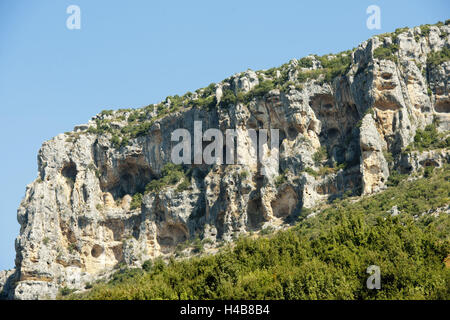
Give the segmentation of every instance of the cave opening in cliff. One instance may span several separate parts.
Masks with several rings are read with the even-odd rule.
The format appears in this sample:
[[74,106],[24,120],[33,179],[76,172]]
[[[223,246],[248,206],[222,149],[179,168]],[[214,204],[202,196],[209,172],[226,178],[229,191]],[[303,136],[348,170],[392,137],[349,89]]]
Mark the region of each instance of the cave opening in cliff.
[[101,179],[101,187],[102,191],[111,193],[114,199],[118,199],[122,198],[126,195],[133,195],[137,193],[144,193],[147,184],[152,180],[158,178],[158,177],[142,157],[130,157],[125,160],[119,162],[117,167],[113,169],[112,168],[106,169],[106,173]]
[[91,255],[95,258],[98,258],[103,252],[104,251],[103,247],[99,246],[101,245],[96,244],[92,247],[91,251]]
[[66,179],[70,179],[73,182],[75,182],[77,174],[78,173],[76,165],[74,162],[70,161],[70,162],[64,164],[63,168],[61,169],[61,173]]
[[256,230],[261,227],[262,223],[264,222],[263,209],[262,201],[260,196],[255,195],[255,198],[252,199],[248,201],[247,210],[247,215],[248,219],[247,223],[249,227],[250,230]]
[[163,252],[168,252],[172,248],[176,246],[177,244],[185,242],[188,238],[188,230],[183,224],[179,223],[167,223],[161,228],[159,230],[157,238],[158,244],[160,245]]
[[298,199],[297,195],[295,191],[292,187],[289,186],[283,190],[278,194],[276,199],[271,202],[272,211],[274,216],[280,218],[284,219],[291,215],[294,211],[298,204]]
[[439,101],[441,102],[437,102],[435,106],[435,111],[439,113],[450,113],[450,102],[448,101],[444,101],[446,102]]

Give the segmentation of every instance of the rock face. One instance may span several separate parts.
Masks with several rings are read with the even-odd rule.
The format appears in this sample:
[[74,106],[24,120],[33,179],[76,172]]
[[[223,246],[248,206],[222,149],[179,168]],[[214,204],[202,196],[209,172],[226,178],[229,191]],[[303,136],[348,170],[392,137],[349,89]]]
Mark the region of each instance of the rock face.
[[[416,130],[432,123],[434,117],[440,119],[440,130],[448,130],[450,106],[448,83],[450,62],[432,66],[426,63],[429,54],[449,47],[449,25],[431,26],[428,34],[422,34],[421,28],[407,29],[389,36],[376,36],[341,56],[350,62],[346,70],[326,81],[326,73],[321,73],[324,61],[314,56],[292,61],[275,70],[254,72],[250,70],[233,76],[214,86],[209,96],[205,88],[189,96],[190,103],[161,116],[156,109],[140,115],[138,121],[152,120],[144,132],[118,144],[114,133],[91,130],[107,123],[112,132],[128,132],[129,123],[135,123],[133,110],[100,113],[85,125],[77,126],[72,133],[59,135],[43,144],[38,156],[39,177],[27,187],[25,196],[18,210],[18,218],[21,228],[16,244],[16,269],[0,275],[0,288],[9,298],[22,299],[55,298],[61,286],[78,289],[119,265],[139,266],[146,260],[173,254],[177,245],[198,237],[213,243],[232,240],[238,234],[293,221],[303,208],[312,208],[319,202],[347,194],[358,195],[376,192],[384,188],[392,169],[408,172],[430,163],[439,166],[450,160],[447,151],[402,155],[402,150],[413,141]],[[170,163],[172,147],[171,134],[177,128],[186,128],[193,134],[193,121],[202,121],[203,128],[238,129],[237,152],[245,158],[242,165],[189,165],[185,188],[180,188],[180,182],[145,193],[146,185],[162,177],[165,164]],[[272,161],[256,162],[257,152],[250,143],[250,129],[257,130],[279,128],[279,167]],[[394,43],[398,48],[392,59],[380,58],[374,53],[377,48],[389,48]],[[248,95],[268,81],[278,84],[262,94]],[[198,107],[194,102],[210,97],[215,104],[212,108]],[[175,107],[176,101],[172,98],[159,105],[168,110]],[[228,93],[247,95],[248,99],[228,100]],[[311,75],[307,79],[299,80],[301,74]],[[261,168],[272,173],[261,176]],[[267,153],[268,144],[262,146]]]
[[371,114],[367,114],[362,120],[362,124],[360,128],[361,167],[362,179],[362,192],[368,194],[379,191],[384,185],[389,175],[389,171],[387,162],[383,154],[383,141],[378,131],[377,130],[375,122]]

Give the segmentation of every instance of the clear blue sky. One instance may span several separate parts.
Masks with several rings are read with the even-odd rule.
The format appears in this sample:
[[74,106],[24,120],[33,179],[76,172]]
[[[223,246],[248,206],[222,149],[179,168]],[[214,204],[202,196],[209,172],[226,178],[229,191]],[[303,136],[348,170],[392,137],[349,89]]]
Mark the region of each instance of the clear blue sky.
[[[94,115],[104,109],[136,107],[158,102],[168,95],[182,94],[221,80],[233,74],[250,68],[256,70],[280,65],[295,57],[299,58],[310,53],[323,54],[351,49],[374,34],[392,31],[399,27],[420,25],[449,19],[449,0],[423,1],[404,0],[388,1],[367,0],[344,1],[247,1],[243,0],[211,1],[173,1],[39,0],[0,0],[0,142],[2,151],[0,161],[0,269],[12,268],[14,264],[14,240],[19,231],[16,215],[17,208],[24,194],[26,185],[37,177],[37,152],[43,142],[62,132],[69,131],[77,124],[85,123]],[[381,30],[367,30],[366,25],[366,9],[371,3],[381,7]],[[73,3],[81,8],[81,30],[66,29],[66,8]]]

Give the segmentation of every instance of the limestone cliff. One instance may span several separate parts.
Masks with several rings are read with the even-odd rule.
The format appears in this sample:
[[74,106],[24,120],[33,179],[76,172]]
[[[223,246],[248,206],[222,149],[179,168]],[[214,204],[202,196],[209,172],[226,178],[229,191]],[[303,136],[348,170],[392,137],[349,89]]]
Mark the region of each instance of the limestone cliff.
[[[431,61],[432,55],[449,49],[449,25],[439,24],[425,28],[400,29],[394,33],[373,37],[351,51],[325,57],[309,56],[300,60],[294,59],[279,68],[255,72],[250,70],[233,76],[219,83],[183,96],[170,97],[161,103],[140,109],[102,112],[84,125],[77,126],[73,132],[59,135],[43,144],[38,156],[39,177],[27,187],[25,196],[18,210],[18,218],[21,228],[16,244],[16,270],[0,275],[0,287],[9,298],[22,299],[54,298],[60,287],[80,288],[119,265],[139,266],[146,260],[173,254],[178,245],[195,238],[208,239],[208,246],[214,247],[222,241],[230,241],[240,233],[259,230],[268,226],[277,227],[295,220],[304,208],[311,208],[320,202],[347,195],[358,195],[374,193],[384,188],[391,171],[410,172],[426,165],[440,166],[449,159],[448,148],[435,152],[403,151],[413,140],[417,130],[439,119],[439,130],[444,133],[449,129],[450,98],[448,84],[450,65],[448,59]],[[185,165],[179,179],[163,186],[164,166],[169,162],[172,148],[171,133],[177,128],[185,128],[192,132],[194,120],[202,121],[203,128],[239,128],[238,145],[249,159],[257,156],[249,141],[249,129],[279,129],[280,142],[278,174],[260,175],[261,166],[270,170],[273,163],[234,165]]]

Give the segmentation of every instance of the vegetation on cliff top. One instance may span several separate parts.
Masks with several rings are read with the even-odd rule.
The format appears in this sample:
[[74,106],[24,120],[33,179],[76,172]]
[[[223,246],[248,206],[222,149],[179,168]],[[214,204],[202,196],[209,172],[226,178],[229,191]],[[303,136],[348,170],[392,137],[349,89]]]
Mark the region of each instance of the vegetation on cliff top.
[[[298,90],[302,90],[305,82],[310,81],[315,81],[320,84],[331,84],[335,78],[345,75],[350,68],[353,49],[336,54],[329,54],[321,56],[315,55],[304,57],[299,60],[295,69],[296,75],[295,79],[291,78],[293,69],[291,63],[287,63],[275,68],[266,70],[256,71],[260,83],[247,93],[232,90],[228,87],[224,87],[222,98],[218,102],[215,94],[216,84],[212,83],[206,87],[199,89],[194,93],[188,92],[182,96],[176,95],[167,97],[163,102],[136,109],[104,110],[96,120],[95,126],[90,127],[86,132],[100,135],[105,134],[109,135],[112,145],[118,149],[129,144],[131,140],[146,135],[153,125],[159,120],[167,116],[188,108],[198,108],[210,111],[220,108],[225,109],[237,103],[248,103],[253,100],[265,96],[272,88],[287,92],[293,87]],[[397,62],[398,45],[397,40],[399,34],[408,30],[408,28],[399,28],[393,32],[377,35],[383,42],[386,37],[392,40],[374,50],[374,57],[378,59],[385,59]],[[427,65],[434,66],[449,60],[449,49],[445,47],[442,51],[429,53]],[[423,36],[428,36],[431,25],[423,25],[421,28]],[[67,142],[72,142],[78,137],[79,133],[73,133],[67,138]],[[114,122],[125,122],[126,126],[114,124]],[[442,27],[444,23],[439,21],[435,26]],[[222,83],[229,82],[229,78]],[[449,24],[448,19],[445,24]]]
[[[227,245],[217,255],[197,257],[181,261],[172,260],[167,264],[160,260],[146,264],[144,269],[122,269],[107,283],[97,282],[91,290],[83,294],[72,294],[65,297],[72,299],[450,299],[450,269],[445,267],[444,261],[450,252],[450,217],[445,211],[436,217],[426,212],[450,205],[450,168],[446,166],[431,173],[429,177],[411,181],[400,181],[398,185],[376,195],[363,198],[359,201],[339,200],[322,208],[320,214],[308,219],[302,218],[296,227],[258,238],[242,237],[233,245]],[[369,265],[378,265],[381,270],[381,290],[367,290],[366,285],[367,275],[366,270]],[[389,211],[395,205],[401,213],[393,217]]]
[[427,59],[427,64],[432,67],[435,67],[445,62],[450,61],[450,48],[445,47],[440,51],[432,52],[428,54]]
[[[307,57],[301,59],[297,67],[297,78],[295,82],[289,81],[287,63],[278,68],[274,68],[264,71],[256,71],[260,82],[249,92],[234,91],[224,86],[222,98],[218,102],[215,95],[216,84],[212,83],[208,87],[197,90],[195,95],[189,92],[182,96],[175,95],[167,97],[164,102],[155,105],[151,105],[138,109],[122,109],[115,112],[111,110],[104,110],[95,121],[95,125],[88,128],[87,132],[98,135],[109,134],[113,147],[120,148],[129,144],[131,140],[146,135],[153,125],[159,120],[169,115],[188,108],[195,108],[204,109],[209,111],[218,108],[226,108],[239,102],[247,104],[253,100],[264,97],[271,89],[278,89],[282,91],[289,91],[292,84],[297,90],[302,90],[302,84],[308,80],[318,81],[322,84],[331,83],[333,79],[346,73],[351,65],[351,50],[334,55],[313,56],[320,64],[320,68],[304,70],[304,68],[312,66],[312,58]],[[126,125],[119,126],[114,122],[123,122],[126,121]],[[72,137],[68,137],[68,142],[73,142]]]
[[391,44],[384,47],[382,46],[379,47],[374,50],[374,58],[388,60],[392,60],[390,61],[397,62],[398,60],[396,53],[398,52],[399,48],[397,44]]

